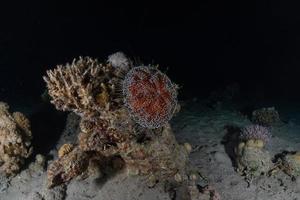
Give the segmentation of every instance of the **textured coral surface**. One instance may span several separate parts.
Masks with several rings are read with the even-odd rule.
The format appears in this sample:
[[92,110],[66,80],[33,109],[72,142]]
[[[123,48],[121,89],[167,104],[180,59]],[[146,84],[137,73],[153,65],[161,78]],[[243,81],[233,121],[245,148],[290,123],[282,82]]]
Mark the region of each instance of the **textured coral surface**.
[[59,65],[53,70],[48,70],[47,74],[44,78],[47,84],[48,91],[51,98],[51,102],[55,105],[58,110],[68,111],[72,111],[82,116],[89,117],[102,111],[111,109],[116,104],[114,96],[116,84],[119,80],[117,71],[111,65],[101,64],[97,60],[88,57],[82,58],[80,57],[77,61],[75,58],[71,64],[66,64],[65,66]]
[[31,141],[32,137],[29,120],[20,112],[16,112],[12,114],[8,111],[9,107],[5,102],[0,102],[0,171],[8,175],[14,175],[20,171],[21,167],[24,162],[24,160],[30,156],[32,152]]

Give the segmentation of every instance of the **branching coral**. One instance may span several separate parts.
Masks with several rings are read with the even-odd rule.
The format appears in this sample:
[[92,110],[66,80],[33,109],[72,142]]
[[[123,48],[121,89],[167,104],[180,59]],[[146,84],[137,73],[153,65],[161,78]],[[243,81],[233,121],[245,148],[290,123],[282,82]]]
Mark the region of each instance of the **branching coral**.
[[74,59],[72,63],[65,66],[59,65],[56,69],[47,71],[47,76],[43,77],[47,84],[49,94],[52,98],[51,102],[55,105],[58,110],[68,111],[72,111],[82,116],[89,117],[102,111],[112,109],[118,105],[118,98],[114,98],[116,93],[116,87],[119,81],[120,72],[118,72],[115,68],[108,64],[101,64],[95,59],[87,57],[83,58],[81,56],[78,60]]
[[32,137],[29,120],[25,117],[22,113],[16,112],[12,114],[9,111],[9,107],[5,102],[0,102],[0,172],[4,172],[7,175],[14,175],[19,171],[21,167],[24,162],[24,160],[30,156],[32,152],[31,141]]

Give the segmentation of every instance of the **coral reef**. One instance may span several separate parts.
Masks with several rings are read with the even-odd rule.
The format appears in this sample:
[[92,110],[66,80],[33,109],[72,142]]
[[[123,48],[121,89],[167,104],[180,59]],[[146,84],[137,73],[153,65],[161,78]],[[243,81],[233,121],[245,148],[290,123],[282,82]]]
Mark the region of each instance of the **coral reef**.
[[254,140],[258,140],[264,143],[261,145],[268,143],[271,137],[271,133],[270,133],[269,129],[263,126],[257,125],[249,125],[245,127],[244,127],[241,132],[240,137],[239,139],[242,141]]
[[265,126],[271,126],[277,123],[281,122],[278,111],[273,107],[268,107],[270,108],[263,108],[256,110],[253,111],[252,116],[252,121],[257,124]]
[[20,112],[16,112],[11,114],[9,111],[9,107],[5,102],[0,102],[0,172],[6,174],[7,176],[14,175],[20,171],[21,167],[25,160],[27,158],[31,155],[32,151],[31,143],[32,135],[30,128],[30,123],[28,119]]
[[133,67],[131,62],[121,53],[110,55],[106,64],[99,63],[96,59],[88,58],[80,58],[65,66],[59,65],[56,69],[48,71],[45,79],[53,104],[60,110],[73,111],[81,116],[80,125],[80,132],[76,144],[65,144],[58,150],[59,158],[51,163],[48,169],[48,186],[52,187],[67,182],[76,177],[90,175],[100,170],[105,170],[109,166],[114,169],[125,168],[129,175],[142,175],[147,178],[148,186],[153,186],[158,182],[172,180],[179,184],[187,182],[188,178],[186,167],[188,162],[188,156],[191,151],[191,144],[178,145],[168,122],[179,109],[177,102],[177,86],[171,82],[169,78],[154,66],[147,66]]

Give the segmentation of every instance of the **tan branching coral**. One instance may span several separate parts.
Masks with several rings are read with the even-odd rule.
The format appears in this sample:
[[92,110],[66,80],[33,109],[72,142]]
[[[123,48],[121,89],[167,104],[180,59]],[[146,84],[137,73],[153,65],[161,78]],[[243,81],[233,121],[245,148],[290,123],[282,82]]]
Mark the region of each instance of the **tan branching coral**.
[[74,59],[72,63],[65,66],[59,65],[56,69],[47,71],[47,76],[43,77],[47,84],[48,92],[52,99],[51,102],[55,105],[58,110],[68,111],[72,111],[78,114],[88,117],[89,116],[105,110],[109,110],[118,104],[118,98],[114,98],[115,96],[117,85],[120,79],[120,72],[115,68],[108,64],[100,64],[97,59],[93,59],[89,57],[80,57],[78,60]]
[[0,102],[0,172],[3,172],[7,175],[14,175],[19,172],[21,167],[24,162],[24,160],[30,156],[32,152],[31,141],[32,137],[29,120],[25,117],[22,113],[16,112],[12,114],[9,111],[9,107],[5,102]]

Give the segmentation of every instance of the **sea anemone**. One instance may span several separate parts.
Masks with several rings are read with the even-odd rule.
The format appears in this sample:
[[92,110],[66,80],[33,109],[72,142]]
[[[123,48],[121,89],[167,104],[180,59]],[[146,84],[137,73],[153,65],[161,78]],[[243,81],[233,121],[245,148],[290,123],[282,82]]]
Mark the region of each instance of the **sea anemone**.
[[265,144],[270,140],[271,136],[271,134],[268,128],[260,125],[250,125],[245,127],[241,130],[240,139],[240,140],[244,141],[253,140],[262,140]]
[[140,125],[147,128],[157,128],[162,126],[168,122],[172,117],[176,109],[177,101],[177,89],[175,84],[173,84],[167,76],[156,68],[151,66],[140,66],[132,69],[127,73],[123,82],[123,89],[124,101],[133,119]]

